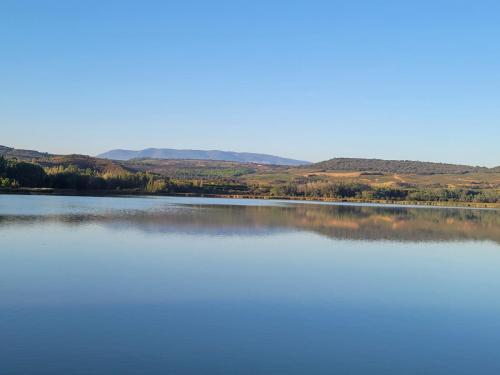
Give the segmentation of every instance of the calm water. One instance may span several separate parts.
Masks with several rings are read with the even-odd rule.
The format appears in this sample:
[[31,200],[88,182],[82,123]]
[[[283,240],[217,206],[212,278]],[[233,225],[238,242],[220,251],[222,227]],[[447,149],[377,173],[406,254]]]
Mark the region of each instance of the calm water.
[[170,198],[121,198],[0,196],[0,374],[370,374],[500,374],[500,211],[313,204],[241,200]]

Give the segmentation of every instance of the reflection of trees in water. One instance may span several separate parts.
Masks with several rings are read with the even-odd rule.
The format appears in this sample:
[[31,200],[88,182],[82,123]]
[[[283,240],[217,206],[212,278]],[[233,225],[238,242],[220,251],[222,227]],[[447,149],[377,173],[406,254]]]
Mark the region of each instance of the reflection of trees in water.
[[143,211],[111,211],[100,214],[87,214],[40,216],[0,216],[0,227],[8,225],[22,225],[30,223],[60,223],[72,225],[97,224],[120,230],[135,229],[151,233],[180,233],[226,235],[259,235],[281,231],[301,230],[314,232],[331,238],[361,240],[434,241],[472,240],[491,240],[500,243],[500,212],[492,210],[447,209],[443,208],[418,208],[297,204],[286,204],[279,206],[197,205],[184,205],[163,210]]

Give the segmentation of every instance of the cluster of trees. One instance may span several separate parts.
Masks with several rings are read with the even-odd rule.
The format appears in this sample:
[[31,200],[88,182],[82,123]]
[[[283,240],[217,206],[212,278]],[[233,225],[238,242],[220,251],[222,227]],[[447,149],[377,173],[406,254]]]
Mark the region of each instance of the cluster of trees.
[[45,183],[46,174],[42,167],[38,165],[26,162],[18,162],[14,160],[7,160],[0,156],[0,185],[3,187],[16,187],[20,186],[31,187],[40,187]]
[[142,173],[102,174],[95,170],[87,168],[82,170],[75,166],[71,165],[67,167],[59,166],[46,169],[47,177],[45,187],[61,189],[92,190],[137,190],[151,192],[167,191],[168,179],[149,173]]
[[93,170],[80,170],[73,166],[66,168],[58,167],[58,170],[47,170],[48,176],[48,182],[47,187],[62,189],[93,190],[123,190],[153,193],[182,193],[205,194],[240,194],[246,192],[246,186],[241,184],[224,181],[214,181],[206,182],[202,180],[197,180],[174,179],[156,174],[146,172],[124,173],[115,175],[105,174],[101,175],[97,172]]
[[12,159],[7,160],[0,156],[0,187],[7,187],[52,188],[61,189],[94,190],[136,189],[148,192],[167,191],[169,180],[155,175],[141,172],[133,174],[111,175],[101,175],[98,171],[90,169],[80,169],[75,166],[58,166],[45,169],[37,164],[20,161]]
[[490,203],[500,203],[500,192],[495,190],[450,189],[442,188],[405,188],[373,187],[368,185],[356,183],[343,183],[319,182],[297,183],[292,182],[271,187],[270,195],[278,196],[333,198],[340,199],[353,198],[369,200],[381,200],[430,201],[440,201]]
[[37,164],[19,161],[11,159],[7,160],[0,156],[0,187],[9,188],[25,187],[34,188],[72,189],[81,191],[90,190],[123,190],[154,193],[182,193],[205,194],[243,194],[248,193],[246,185],[236,182],[221,180],[210,181],[198,180],[178,180],[156,174],[145,172],[113,174],[103,173],[90,168],[82,169],[74,165],[66,166],[60,165],[53,167],[43,168]]
[[423,189],[410,191],[407,198],[408,200],[419,201],[442,201],[465,202],[488,203],[500,203],[500,191],[494,190],[483,190],[461,189],[445,189],[441,188],[439,189]]
[[369,186],[355,183],[340,183],[318,182],[296,183],[290,182],[285,184],[273,186],[271,189],[271,195],[280,196],[294,196],[313,197],[336,198],[360,198],[363,192],[369,189]]

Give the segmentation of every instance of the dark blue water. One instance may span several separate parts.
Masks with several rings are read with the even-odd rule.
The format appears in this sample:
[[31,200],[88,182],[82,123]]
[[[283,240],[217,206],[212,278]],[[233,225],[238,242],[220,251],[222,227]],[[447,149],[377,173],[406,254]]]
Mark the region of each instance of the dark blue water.
[[500,374],[500,211],[286,203],[282,202],[188,198],[120,198],[0,196],[0,374]]

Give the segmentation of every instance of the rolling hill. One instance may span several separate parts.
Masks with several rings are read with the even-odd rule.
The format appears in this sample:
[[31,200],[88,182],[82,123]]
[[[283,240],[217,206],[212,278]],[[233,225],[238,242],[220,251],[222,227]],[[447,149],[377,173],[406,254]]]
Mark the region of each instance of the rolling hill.
[[351,158],[336,158],[308,165],[308,169],[328,171],[326,170],[337,171],[367,171],[391,173],[422,174],[430,175],[431,174],[457,174],[487,172],[495,172],[498,168],[491,168],[463,165],[441,163],[404,160],[391,160],[373,159]]
[[[426,175],[482,173],[500,173],[500,167],[490,168],[479,166],[432,162],[427,162],[407,160],[391,160],[356,158],[336,158],[316,163],[312,163],[297,161],[297,164],[292,164],[288,159],[267,155],[240,153],[229,153],[218,151],[204,151],[174,150],[181,152],[172,154],[145,150],[148,152],[136,151],[131,152],[135,154],[127,154],[131,151],[117,150],[117,154],[111,151],[113,157],[106,156],[106,153],[98,156],[121,161],[132,162],[136,164],[144,164],[141,169],[148,165],[157,170],[170,164],[162,161],[181,161],[185,164],[199,164],[198,167],[207,168],[213,168],[213,163],[199,163],[200,161],[229,162],[226,166],[233,168],[235,164],[254,164],[273,165],[291,168],[297,168],[305,170],[322,172],[327,171],[354,171],[380,173],[392,173]],[[253,157],[245,155],[259,155],[268,159]],[[239,157],[226,156],[227,154],[235,154]],[[149,154],[154,156],[143,156]],[[280,168],[281,173],[284,168]]]
[[0,145],[0,155],[8,159],[14,158],[23,161],[35,162],[43,166],[64,165],[62,166],[75,165],[82,169],[89,168],[101,171],[111,170],[118,171],[150,171],[156,173],[167,174],[172,171],[186,168],[200,171],[204,169],[218,169],[245,170],[251,173],[258,173],[264,171],[268,173],[286,173],[297,174],[338,171],[349,171],[366,172],[366,174],[381,174],[436,175],[442,174],[453,175],[460,175],[474,173],[500,173],[500,166],[492,168],[487,167],[404,160],[394,160],[351,158],[336,158],[316,163],[312,163],[269,155],[218,151],[151,149],[141,151],[113,150],[95,157],[75,154],[69,155],[59,155],[31,150],[17,149]]
[[17,149],[5,146],[0,146],[0,156],[4,156],[6,158],[15,158],[19,160],[28,161],[35,159],[46,158],[52,156],[52,154],[40,152],[32,150]]
[[60,166],[65,167],[74,166],[81,169],[90,169],[105,174],[117,175],[127,173],[128,169],[119,163],[112,160],[97,158],[85,155],[74,154],[66,155],[59,155],[29,150],[17,149],[0,145],[0,155],[7,159],[16,159],[19,161],[33,162],[45,168],[48,168]]
[[283,165],[294,166],[311,164],[309,162],[281,157],[265,154],[226,151],[212,150],[190,150],[168,149],[150,148],[138,151],[117,149],[108,151],[96,157],[123,161],[135,159],[174,159],[211,160],[262,164]]

